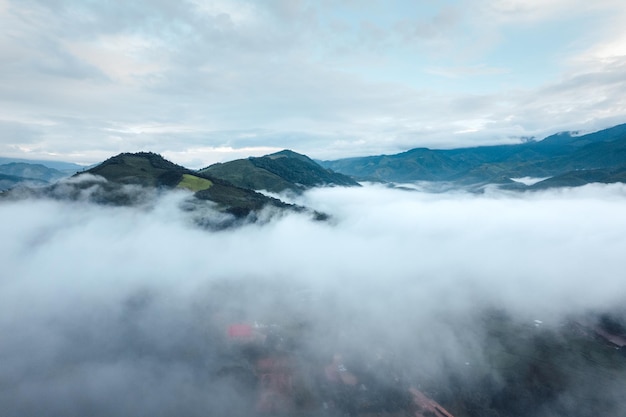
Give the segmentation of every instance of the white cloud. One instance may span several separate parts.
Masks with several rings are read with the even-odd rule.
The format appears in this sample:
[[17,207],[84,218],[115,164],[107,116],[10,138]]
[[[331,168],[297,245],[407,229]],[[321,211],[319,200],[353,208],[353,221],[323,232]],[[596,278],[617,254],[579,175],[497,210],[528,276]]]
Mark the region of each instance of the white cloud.
[[491,12],[493,17],[499,18],[501,24],[510,23],[535,23],[548,20],[556,20],[573,15],[582,15],[601,11],[624,10],[624,6],[622,2],[614,0],[604,0],[591,2],[580,0],[491,0],[484,2],[483,6],[487,11]]
[[[563,129],[590,130],[621,122],[624,115],[621,60],[623,7],[619,1],[570,6],[563,2],[493,2],[479,6],[462,3],[447,7],[373,1],[365,9],[355,2],[182,2],[88,3],[65,0],[57,2],[12,2],[0,12],[1,25],[7,28],[0,37],[1,75],[0,102],[6,110],[2,119],[20,124],[27,120],[48,120],[54,124],[27,134],[0,137],[0,154],[39,157],[62,154],[75,161],[94,163],[121,151],[148,150],[190,155],[194,149],[237,149],[292,148],[323,158],[395,152],[418,146],[445,147],[510,142],[514,136],[539,136]],[[527,70],[499,53],[520,44],[512,41],[510,32],[539,31],[558,24],[578,24],[586,12],[593,14],[569,45],[555,44],[553,53],[563,58],[550,74],[528,80]],[[207,157],[205,164],[222,157],[203,152],[191,160]],[[240,133],[256,132],[256,137],[241,138]],[[30,149],[29,155],[19,155],[18,149]]]
[[[501,308],[526,324],[540,319],[545,327],[557,326],[568,314],[623,307],[623,254],[626,249],[625,232],[626,187],[620,185],[598,185],[533,194],[431,194],[393,190],[370,186],[359,189],[318,189],[305,194],[301,201],[334,216],[330,223],[313,222],[302,216],[288,215],[263,226],[250,225],[223,232],[196,230],[181,214],[178,197],[167,197],[154,207],[139,210],[47,201],[3,202],[0,206],[2,218],[0,248],[0,331],[11,336],[0,343],[0,357],[6,365],[3,379],[8,382],[0,403],[13,416],[45,409],[55,415],[70,415],[78,402],[92,415],[137,415],[159,410],[155,415],[169,415],[171,410],[197,416],[220,404],[222,398],[205,374],[213,369],[211,329],[216,313],[234,308],[244,318],[272,317],[279,321],[297,314],[314,323],[310,340],[315,348],[330,352],[338,346],[360,350],[379,346],[413,354],[405,371],[421,367],[438,374],[446,364],[480,363],[483,344],[479,322],[472,321],[483,308]],[[303,304],[294,288],[304,291],[313,298]],[[184,391],[186,402],[162,393]],[[238,289],[227,297],[223,293],[230,283]]]
[[161,55],[165,52],[163,47],[159,48],[154,42],[142,36],[136,35],[105,35],[94,41],[87,42],[75,41],[67,44],[66,48],[78,58],[90,64],[108,76],[112,80],[130,84],[143,83],[152,76],[158,77],[167,66]]
[[[166,200],[153,211],[137,212],[133,210],[71,205],[64,203],[11,203],[2,205],[3,217],[16,219],[3,227],[4,265],[29,281],[41,279],[53,285],[84,274],[146,284],[143,277],[156,276],[154,283],[177,282],[179,274],[193,275],[186,283],[192,287],[219,276],[287,276],[305,284],[343,285],[361,279],[363,286],[396,285],[420,288],[422,279],[435,285],[432,291],[451,291],[460,297],[470,296],[463,287],[453,284],[459,280],[485,289],[494,302],[524,310],[530,304],[559,315],[584,307],[600,307],[612,299],[618,299],[620,254],[624,248],[622,212],[626,196],[624,185],[619,185],[594,186],[525,195],[493,193],[482,196],[466,194],[429,194],[391,190],[380,187],[320,189],[307,193],[302,202],[334,216],[333,224],[311,223],[306,217],[290,216],[262,227],[250,226],[218,234],[199,231],[189,227],[177,216],[177,199]],[[515,293],[523,287],[537,292],[533,299],[518,298]],[[584,297],[572,297],[592,283],[598,288]],[[20,281],[13,276],[5,276],[5,283],[20,286]],[[111,262],[120,254],[126,252],[124,265]],[[210,253],[220,253],[219,259],[204,256]],[[60,261],[61,274],[51,262]],[[108,268],[92,268],[91,262]],[[440,283],[430,282],[436,277],[442,277]],[[11,256],[23,250],[17,260]],[[562,299],[577,300],[570,302],[556,302]],[[243,264],[235,259],[249,259]],[[191,270],[206,271],[193,274]]]
[[476,66],[462,67],[435,67],[426,69],[426,72],[450,78],[455,78],[471,76],[477,76],[490,75],[503,74],[509,72],[506,68],[492,67],[484,65],[474,65]]
[[226,147],[201,147],[189,149],[183,152],[179,151],[167,151],[163,152],[163,156],[170,160],[175,161],[189,168],[195,169],[199,169],[215,163],[231,161],[237,159],[244,159],[250,157],[261,156],[280,151],[282,148],[262,147],[252,147],[234,148]]

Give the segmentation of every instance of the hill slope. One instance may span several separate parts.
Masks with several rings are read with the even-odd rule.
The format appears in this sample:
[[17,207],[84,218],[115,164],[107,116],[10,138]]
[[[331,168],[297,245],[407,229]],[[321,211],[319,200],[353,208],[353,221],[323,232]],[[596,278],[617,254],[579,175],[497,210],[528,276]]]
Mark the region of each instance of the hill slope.
[[0,157],[0,164],[21,163],[33,165],[41,165],[53,169],[60,171],[67,175],[71,175],[77,172],[81,171],[86,167],[76,164],[67,162],[59,161],[36,160],[17,158]]
[[145,152],[131,154],[127,153],[118,155],[85,172],[91,174],[101,176],[112,182],[122,184],[133,184],[147,187],[178,188],[183,188],[193,191],[196,198],[217,203],[219,208],[238,217],[246,216],[252,212],[260,210],[267,205],[283,208],[291,206],[279,200],[268,197],[248,189],[238,187],[224,180],[207,175],[199,175],[191,170],[166,160],[157,154]]
[[399,182],[422,181],[451,181],[467,184],[494,183],[506,183],[512,178],[525,176],[540,177],[556,176],[577,170],[604,169],[616,169],[626,166],[626,123],[597,132],[585,135],[576,135],[569,133],[561,133],[550,136],[541,141],[510,145],[489,146],[443,150],[435,150],[420,148],[397,154],[344,159],[322,162],[323,166],[360,179]]
[[[46,187],[34,188],[24,187],[16,188],[2,194],[6,198],[48,197],[57,199],[86,200],[100,204],[127,206],[150,204],[162,190],[185,189],[193,192],[193,198],[185,203],[184,211],[196,213],[195,217],[197,222],[210,227],[216,227],[215,222],[201,218],[204,214],[215,217],[215,210],[239,219],[252,215],[268,206],[283,209],[306,211],[303,207],[294,206],[251,190],[235,186],[221,179],[208,176],[200,176],[193,171],[166,160],[157,154],[148,152],[123,153],[113,157],[90,169]],[[233,223],[222,216],[217,227],[227,226]],[[14,177],[4,176],[5,181],[15,181]],[[314,213],[317,218],[324,218],[320,213]]]
[[529,187],[531,189],[541,189],[561,187],[573,187],[580,186],[591,183],[605,183],[605,184],[621,182],[626,184],[626,166],[616,169],[609,168],[605,169],[598,169],[578,170],[570,171],[560,175],[555,176],[539,182]]
[[4,174],[0,173],[0,192],[4,191],[9,190],[19,185],[32,185],[37,186],[46,185],[48,182],[31,178],[27,178],[11,175]]
[[261,157],[252,157],[224,163],[214,164],[197,172],[201,175],[208,175],[226,180],[240,187],[258,190],[266,190],[272,192],[281,192],[287,190],[299,192],[312,187],[321,186],[358,186],[358,183],[349,177],[324,168],[306,156],[289,150],[285,150]]
[[123,184],[134,184],[146,186],[165,187],[175,187],[182,179],[184,174],[194,175],[192,171],[186,168],[166,160],[157,154],[149,152],[142,152],[138,153],[123,153],[110,158],[98,165],[83,172],[101,176],[112,182]]
[[30,179],[34,179],[48,182],[52,182],[67,176],[67,174],[55,169],[50,168],[40,164],[34,164],[14,162],[12,163],[4,164],[0,165],[0,174],[8,175]]
[[29,186],[43,186],[68,176],[68,174],[55,169],[50,168],[40,164],[33,164],[21,162],[13,162],[0,165],[0,191],[4,191],[20,185]]

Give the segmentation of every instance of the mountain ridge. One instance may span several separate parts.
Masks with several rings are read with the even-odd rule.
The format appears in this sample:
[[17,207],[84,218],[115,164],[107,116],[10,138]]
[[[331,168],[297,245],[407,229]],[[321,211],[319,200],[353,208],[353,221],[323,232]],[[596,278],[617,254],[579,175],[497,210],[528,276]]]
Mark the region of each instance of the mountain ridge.
[[[194,198],[215,202],[223,210],[238,217],[244,217],[267,206],[271,206],[279,208],[289,208],[293,206],[282,201],[232,184],[227,181],[207,175],[200,175],[194,171],[172,162],[153,152],[140,152],[136,153],[124,153],[117,155],[84,172],[104,177],[109,181],[125,184],[130,184],[167,189],[184,188],[194,192]],[[83,173],[74,175],[79,176]]]
[[547,137],[543,140],[510,145],[496,145],[439,150],[420,147],[395,154],[348,158],[331,161],[319,161],[322,166],[359,179],[390,182],[433,181],[449,181],[467,185],[473,184],[502,183],[510,182],[510,178],[530,176],[539,177],[562,175],[568,172],[583,169],[616,169],[626,165],[626,123],[606,129],[583,135],[562,132]]
[[[123,153],[112,157],[95,166],[81,170],[78,174],[87,172],[102,176],[116,182],[158,187],[187,187],[196,192],[203,191],[201,177],[216,184],[224,180],[223,187],[235,186],[245,190],[262,190],[277,194],[287,192],[298,194],[313,187],[326,186],[359,186],[358,181],[377,181],[398,183],[419,181],[448,182],[457,186],[474,188],[489,184],[503,185],[510,189],[538,189],[542,187],[577,186],[592,182],[623,182],[620,170],[626,167],[626,123],[587,134],[575,132],[561,132],[548,136],[541,141],[530,140],[517,144],[496,145],[446,149],[433,149],[418,147],[395,154],[345,158],[329,161],[318,161],[288,149],[259,157],[252,157],[214,164],[198,170],[192,170],[164,159],[153,152]],[[39,164],[13,163],[0,165],[0,174],[4,175],[0,189],[7,189],[23,183],[34,185],[39,180],[51,182],[63,176],[63,172],[38,165]],[[528,186],[516,183],[511,179],[524,177],[547,178],[543,184]],[[141,158],[133,163],[124,160],[130,158]],[[216,189],[200,195],[215,194]],[[555,176],[560,180],[549,180]],[[1,163],[8,158],[0,158]]]
[[[169,190],[184,189],[192,192],[192,196],[181,203],[181,209],[191,214],[196,223],[206,227],[219,229],[239,224],[243,221],[257,221],[263,210],[270,209],[275,213],[286,211],[310,214],[315,220],[325,220],[328,216],[322,213],[244,188],[236,186],[225,180],[197,172],[167,160],[160,155],[152,152],[139,152],[118,154],[89,169],[77,173],[69,178],[61,180],[56,183],[33,187],[24,184],[0,194],[4,198],[13,199],[36,198],[44,197],[65,200],[85,200],[98,204],[117,206],[150,206],[163,191]],[[275,214],[262,214],[266,217]]]
[[21,158],[16,158],[4,157],[0,156],[0,164],[4,165],[12,163],[22,163],[34,165],[40,165],[60,171],[66,174],[71,175],[76,172],[84,170],[86,166],[81,165],[69,162],[52,160],[29,159]]
[[288,149],[260,157],[252,157],[211,165],[198,171],[202,175],[209,175],[226,180],[238,186],[258,190],[264,190],[277,193],[288,191],[299,193],[309,188],[323,186],[360,186],[357,182],[350,177],[325,168],[307,156]]
[[50,184],[69,175],[67,173],[39,164],[32,164],[21,162],[10,162],[5,164],[0,164],[0,191],[7,190],[20,184],[24,185],[26,184],[38,186]]

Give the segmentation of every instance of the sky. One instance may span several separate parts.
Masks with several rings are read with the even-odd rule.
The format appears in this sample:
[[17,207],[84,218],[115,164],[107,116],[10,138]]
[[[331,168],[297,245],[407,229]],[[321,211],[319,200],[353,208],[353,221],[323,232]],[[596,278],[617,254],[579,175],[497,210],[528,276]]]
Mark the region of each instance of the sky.
[[114,1],[81,0],[0,0],[0,156],[33,159],[52,159],[87,164],[95,163],[121,152],[152,151],[193,169],[215,162],[268,153],[287,148],[321,159],[400,152],[415,147],[445,148],[516,142],[528,137],[540,138],[564,130],[592,131],[626,122],[626,4],[621,0],[463,0],[452,1],[348,0],[156,0]]
[[[332,221],[314,222],[306,214],[284,213],[268,223],[256,223],[217,232],[196,228],[180,205],[189,195],[183,192],[162,194],[151,205],[132,208],[97,205],[79,201],[37,200],[5,201],[0,207],[0,229],[0,334],[11,336],[0,338],[0,405],[4,416],[44,415],[135,416],[206,416],[206,412],[237,416],[236,402],[214,376],[221,363],[214,358],[228,322],[219,328],[219,317],[230,317],[237,322],[284,323],[296,317],[305,320],[310,337],[301,339],[303,352],[341,352],[346,358],[378,352],[395,357],[412,381],[424,382],[444,376],[452,370],[467,369],[482,379],[484,372],[499,373],[485,365],[486,335],[480,316],[487,308],[507,313],[515,326],[548,331],[560,329],[565,320],[596,312],[624,312],[623,255],[626,250],[626,184],[594,185],[532,193],[508,193],[491,189],[481,195],[456,192],[433,194],[374,186],[315,189],[297,198],[297,202],[330,214]],[[528,414],[532,415],[566,416],[583,415],[586,401],[609,408],[606,415],[624,415],[623,371],[570,387],[584,392],[563,392],[548,401],[562,402],[561,411]],[[591,359],[585,366],[599,366]]]

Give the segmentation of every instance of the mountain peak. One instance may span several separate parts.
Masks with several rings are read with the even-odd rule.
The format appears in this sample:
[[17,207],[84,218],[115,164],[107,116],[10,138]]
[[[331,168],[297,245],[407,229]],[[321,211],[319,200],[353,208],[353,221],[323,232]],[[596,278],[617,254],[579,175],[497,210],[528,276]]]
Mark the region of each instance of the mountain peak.
[[253,157],[212,165],[199,171],[201,175],[209,175],[226,180],[240,187],[258,190],[266,190],[272,192],[281,192],[287,190],[298,192],[317,186],[358,186],[358,183],[347,176],[324,168],[307,156],[290,150],[286,149],[278,152],[260,157]]
[[263,158],[277,159],[282,158],[292,158],[297,159],[301,161],[316,164],[313,160],[307,156],[288,149],[285,149],[278,152],[263,156]]
[[[614,170],[626,167],[626,123],[588,134],[576,132],[560,132],[539,141],[531,141],[517,144],[484,146],[452,149],[439,149],[417,148],[393,155],[383,155],[371,157],[351,158],[323,162],[325,167],[358,178],[373,180],[399,182],[428,181],[443,181],[474,186],[489,183],[501,184],[513,178],[530,177],[550,177],[562,175],[572,171],[605,169]],[[587,173],[583,178],[575,173],[566,178],[575,178],[581,183],[590,178],[603,178],[603,181],[616,180],[623,177],[610,172],[600,174],[600,171],[593,171],[593,175]]]
[[110,181],[121,183],[136,184],[151,186],[176,186],[180,180],[182,175],[192,173],[192,171],[188,169],[167,160],[160,155],[152,152],[139,152],[135,153],[121,153],[104,161],[100,164],[84,172],[101,176]]
[[153,168],[168,169],[172,169],[188,171],[188,169],[182,166],[176,164],[166,159],[158,153],[141,151],[142,152],[131,153],[127,152],[121,153],[106,160],[98,166],[103,166],[111,164],[122,164],[133,165],[142,160],[147,161]]

